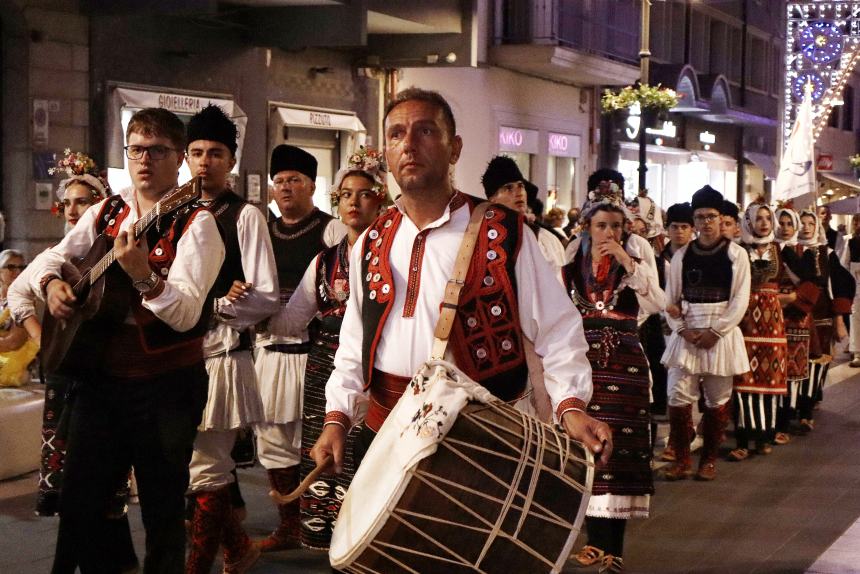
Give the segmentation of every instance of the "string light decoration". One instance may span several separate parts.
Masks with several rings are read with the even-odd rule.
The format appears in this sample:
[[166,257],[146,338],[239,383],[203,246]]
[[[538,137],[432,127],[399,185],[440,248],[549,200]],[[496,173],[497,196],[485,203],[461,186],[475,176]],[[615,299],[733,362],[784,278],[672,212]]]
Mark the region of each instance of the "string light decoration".
[[833,107],[842,101],[842,93],[856,64],[860,61],[860,0],[842,1],[808,0],[804,2],[787,2],[787,19],[785,61],[785,88],[784,99],[785,109],[783,129],[786,143],[803,97],[804,86],[809,83],[812,87],[814,126],[814,136],[816,140],[826,124]]

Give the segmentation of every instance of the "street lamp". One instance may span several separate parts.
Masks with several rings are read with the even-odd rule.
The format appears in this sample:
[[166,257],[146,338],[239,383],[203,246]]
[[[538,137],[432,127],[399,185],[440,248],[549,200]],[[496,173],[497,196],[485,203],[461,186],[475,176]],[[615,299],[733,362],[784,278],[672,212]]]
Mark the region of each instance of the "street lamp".
[[[650,9],[652,0],[642,0],[641,17],[639,61],[640,59],[640,84],[648,84],[650,71]],[[638,156],[639,163],[638,172],[639,176],[638,189],[640,193],[646,189],[647,155],[647,124],[643,113],[640,119],[641,124],[639,132],[639,152]]]

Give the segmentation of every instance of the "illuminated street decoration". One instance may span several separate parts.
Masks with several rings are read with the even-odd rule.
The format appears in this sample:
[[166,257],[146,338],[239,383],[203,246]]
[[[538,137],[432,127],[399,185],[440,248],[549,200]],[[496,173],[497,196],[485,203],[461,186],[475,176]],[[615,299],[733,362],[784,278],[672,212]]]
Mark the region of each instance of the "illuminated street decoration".
[[816,140],[826,124],[833,106],[841,104],[843,90],[860,56],[860,0],[839,1],[811,0],[806,2],[791,2],[787,4],[787,21],[785,63],[785,113],[783,123],[784,135],[786,142],[803,97],[804,86],[809,84],[812,89],[814,124],[814,136]]

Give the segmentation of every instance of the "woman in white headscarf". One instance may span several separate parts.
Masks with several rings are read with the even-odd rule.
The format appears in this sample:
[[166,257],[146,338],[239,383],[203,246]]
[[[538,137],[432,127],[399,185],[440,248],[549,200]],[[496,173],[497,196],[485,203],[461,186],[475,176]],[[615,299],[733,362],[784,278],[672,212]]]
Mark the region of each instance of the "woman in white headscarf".
[[841,266],[833,250],[828,247],[825,234],[815,208],[811,207],[800,211],[800,230],[798,236],[798,245],[804,249],[804,260],[811,258],[806,254],[811,254],[814,282],[820,290],[819,297],[811,309],[813,325],[810,336],[809,375],[800,385],[798,400],[798,414],[801,432],[808,433],[814,429],[813,410],[815,402],[821,400],[823,387],[833,354],[832,348],[834,340],[841,340],[848,337],[842,314],[850,313],[853,296],[853,282]]
[[786,394],[786,364],[787,344],[783,314],[779,298],[779,276],[784,270],[780,247],[774,240],[774,217],[772,209],[760,198],[749,205],[741,219],[742,243],[750,258],[751,286],[748,308],[740,324],[750,365],[750,371],[734,376],[733,411],[737,447],[729,453],[728,460],[741,461],[749,457],[749,440],[754,439],[758,454],[768,454],[772,451],[771,442],[775,429],[777,410],[777,397]]

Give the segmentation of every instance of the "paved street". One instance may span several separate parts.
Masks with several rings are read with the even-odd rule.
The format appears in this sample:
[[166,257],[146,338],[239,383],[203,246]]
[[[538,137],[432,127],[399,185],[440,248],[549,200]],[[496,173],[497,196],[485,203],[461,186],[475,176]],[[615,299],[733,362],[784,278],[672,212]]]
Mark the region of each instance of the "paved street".
[[[712,483],[693,482],[667,483],[658,479],[650,520],[634,522],[628,530],[625,557],[629,572],[644,573],[818,573],[860,572],[860,524],[852,528],[860,516],[860,417],[860,374],[843,364],[834,368],[822,407],[816,414],[817,429],[809,436],[800,437],[766,457],[759,456],[742,463],[720,463],[718,479]],[[32,515],[36,476],[32,475],[0,482],[0,574],[40,574],[49,573],[57,519],[40,519]],[[275,524],[276,514],[266,495],[268,488],[264,472],[259,467],[239,473],[250,514],[245,524],[252,536],[263,536]],[[264,556],[253,571],[261,573],[329,573],[326,557],[322,553],[292,551]],[[130,511],[138,550],[143,548],[143,533],[137,506]],[[565,571],[597,572],[570,568]]]

